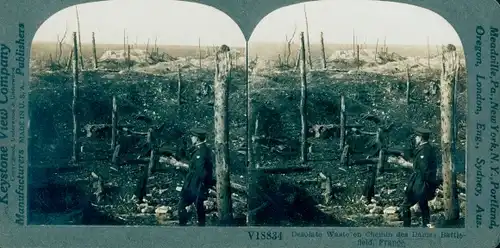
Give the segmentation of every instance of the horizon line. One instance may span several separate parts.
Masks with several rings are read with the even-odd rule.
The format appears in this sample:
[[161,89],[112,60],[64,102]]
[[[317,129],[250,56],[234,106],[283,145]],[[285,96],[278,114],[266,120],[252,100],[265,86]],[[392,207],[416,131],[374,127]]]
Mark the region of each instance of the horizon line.
[[[385,46],[428,46],[428,45],[432,47],[446,45],[451,43],[443,44],[404,44],[390,43],[386,43]],[[285,42],[265,42],[259,41],[257,42],[248,42],[248,44],[259,45],[285,45]],[[198,47],[198,45],[178,44],[157,44],[157,46],[173,46],[194,47]],[[56,41],[33,41],[32,44],[56,44]],[[109,45],[118,45],[122,46],[124,43],[96,43],[96,46]],[[352,43],[324,43],[325,46],[330,45],[347,45],[352,46]],[[366,43],[357,43],[360,45],[375,46],[378,44]],[[82,42],[82,45],[92,45],[92,43],[86,42]],[[215,45],[203,45],[202,43],[201,47],[212,47]],[[454,44],[456,48],[462,48],[462,44],[458,45]],[[312,45],[320,45],[320,43],[313,42],[315,43],[309,43]],[[137,45],[146,46],[147,44],[142,43],[138,43]],[[239,48],[246,48],[243,44],[242,46],[233,46]],[[298,44],[292,44],[292,46],[298,46]],[[71,46],[71,44],[66,44],[66,43],[62,45],[67,45]],[[134,43],[129,43],[129,45],[134,45]],[[379,43],[379,47],[384,45]]]

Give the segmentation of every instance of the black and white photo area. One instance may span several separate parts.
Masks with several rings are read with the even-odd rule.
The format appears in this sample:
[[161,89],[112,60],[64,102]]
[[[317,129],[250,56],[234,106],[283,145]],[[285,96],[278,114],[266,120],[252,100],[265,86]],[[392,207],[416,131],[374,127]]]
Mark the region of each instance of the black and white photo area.
[[[249,74],[251,104],[249,132],[256,139],[250,166],[279,172],[278,176],[267,172],[263,183],[256,180],[260,193],[278,198],[279,204],[268,204],[255,218],[255,224],[360,227],[442,227],[463,228],[466,202],[465,166],[466,76],[465,59],[461,42],[454,28],[442,17],[427,9],[400,3],[378,2],[317,1],[287,6],[270,13],[256,27],[249,41]],[[255,208],[271,201],[249,199],[249,208]]]
[[[228,203],[217,203],[229,190],[217,190],[217,183],[222,184],[230,180],[216,180],[217,151],[216,140],[225,140],[214,129],[218,124],[231,131],[231,147],[238,148],[245,140],[234,140],[245,128],[244,107],[237,104],[245,102],[244,57],[245,39],[239,27],[224,13],[207,5],[178,1],[127,1],[106,1],[81,4],[61,10],[46,20],[37,31],[33,41],[30,65],[30,116],[31,122],[29,142],[30,155],[29,184],[29,223],[33,225],[161,225],[169,226],[188,225],[217,225],[228,211],[217,207]],[[229,150],[229,158],[222,166],[230,165],[231,181],[241,192],[235,191],[232,206],[235,220],[241,222],[246,211],[244,188],[245,157],[236,150]],[[230,110],[231,122],[215,118],[220,111],[227,111],[216,98],[214,87],[226,87],[231,97],[222,104],[240,107]]]
[[258,24],[248,42],[247,55],[244,36],[237,24],[221,11],[200,4],[177,1],[156,1],[146,4],[139,1],[127,0],[86,3],[63,9],[46,20],[38,30],[33,41],[30,65],[29,196],[29,224],[40,225],[268,226],[298,226],[463,228],[465,213],[465,154],[466,76],[464,52],[456,31],[444,18],[429,10],[411,5],[383,2],[322,1],[290,5],[270,13]]

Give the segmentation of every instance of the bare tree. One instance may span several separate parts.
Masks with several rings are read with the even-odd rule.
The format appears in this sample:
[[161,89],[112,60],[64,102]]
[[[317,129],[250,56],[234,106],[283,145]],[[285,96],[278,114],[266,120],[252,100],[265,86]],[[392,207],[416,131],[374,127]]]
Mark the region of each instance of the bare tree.
[[62,57],[63,51],[62,46],[63,48],[63,44],[67,35],[67,24],[65,30],[65,31],[61,39],[59,39],[59,34],[57,37],[57,43],[56,58],[56,62],[59,64]]
[[325,51],[324,42],[324,36],[322,31],[320,34],[321,51],[322,55],[323,68],[325,69],[327,68],[327,64]]
[[82,51],[81,36],[80,22],[79,18],[79,14],[77,6],[75,6],[76,12],[77,28],[78,38],[78,42],[80,54],[79,53],[80,61],[80,62],[82,70],[84,70],[84,64]]
[[443,188],[444,199],[445,217],[447,221],[453,221],[458,220],[459,217],[458,198],[456,190],[456,175],[454,169],[452,153],[452,139],[453,125],[452,127],[453,98],[452,94],[453,88],[453,83],[458,64],[458,58],[455,46],[450,44],[442,49],[441,80],[440,89],[441,99],[440,103],[441,117],[441,142],[442,164]]
[[230,76],[231,65],[230,58],[230,49],[225,45],[223,45],[216,54],[216,61],[214,89],[215,98],[214,107],[215,142],[216,183],[218,211],[221,225],[228,225],[232,223],[232,208],[229,163],[229,139],[228,112],[228,98],[229,94],[228,87]]
[[313,68],[311,52],[310,41],[309,29],[309,25],[307,15],[306,6],[304,3],[304,12],[306,28],[307,49],[308,55],[308,60],[310,68],[311,69]]
[[431,68],[430,63],[430,47],[429,38],[427,35],[427,62],[429,70]]
[[306,164],[307,160],[307,107],[306,109],[307,103],[307,87],[306,66],[306,62],[304,38],[304,34],[302,31],[300,34],[301,47],[300,51],[301,59],[300,65],[301,81],[301,100],[300,104],[301,120],[302,125],[301,132],[301,162]]
[[295,23],[294,28],[294,30],[289,40],[287,35],[286,37],[285,37],[287,45],[286,55],[285,62],[288,67],[289,65],[289,64],[291,53],[291,47],[294,37],[295,36],[297,27]]
[[79,137],[78,133],[79,129],[79,123],[77,113],[78,91],[79,70],[78,61],[78,51],[77,36],[76,32],[73,32],[73,97],[72,104],[73,126],[73,148],[72,146],[73,154],[72,159],[75,164],[79,161],[79,148],[78,143]]
[[94,69],[97,69],[98,67],[97,53],[96,49],[95,34],[96,33],[92,32],[92,47],[93,57],[93,61]]
[[126,33],[126,29],[124,29],[123,34],[123,56],[125,57],[127,54],[127,46]]

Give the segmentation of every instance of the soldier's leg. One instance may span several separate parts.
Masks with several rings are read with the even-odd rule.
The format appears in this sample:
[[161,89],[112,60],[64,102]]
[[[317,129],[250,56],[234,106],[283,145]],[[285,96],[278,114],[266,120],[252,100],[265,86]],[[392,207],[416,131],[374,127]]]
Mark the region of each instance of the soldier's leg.
[[373,166],[368,166],[368,172],[367,179],[365,183],[364,190],[364,195],[366,198],[367,203],[370,203],[375,193],[376,168]]
[[147,193],[148,172],[148,167],[146,166],[141,166],[141,170],[138,182],[137,183],[136,193],[137,199],[139,203],[143,202],[143,200]]
[[429,202],[425,199],[424,199],[420,201],[419,202],[419,207],[421,211],[422,215],[422,223],[423,227],[426,227],[430,222],[430,209],[428,203]]
[[411,199],[407,196],[405,196],[405,199],[402,205],[401,206],[401,217],[403,221],[403,226],[406,227],[410,227],[411,225],[411,213],[410,209],[416,202]]
[[182,193],[184,192],[181,192],[180,197],[178,204],[178,211],[179,221],[179,225],[183,226],[187,224],[188,219],[188,215],[186,209],[186,207],[192,204],[192,202],[191,200],[186,198],[185,194]]
[[204,204],[202,199],[198,199],[195,203],[195,205],[197,213],[198,222],[198,226],[205,226],[206,222],[206,216]]

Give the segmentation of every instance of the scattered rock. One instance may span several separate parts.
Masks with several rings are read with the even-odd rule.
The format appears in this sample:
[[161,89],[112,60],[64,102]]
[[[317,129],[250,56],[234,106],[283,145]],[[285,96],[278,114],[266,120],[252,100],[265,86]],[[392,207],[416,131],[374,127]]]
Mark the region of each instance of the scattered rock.
[[206,200],[205,202],[204,200],[204,204],[203,202],[206,211],[212,211],[216,210],[216,206],[215,202],[210,200]]
[[387,215],[397,214],[399,210],[399,208],[394,206],[391,206],[386,208],[383,211],[383,212],[386,216]]
[[142,210],[141,208],[141,213],[153,213],[155,212],[155,208],[152,206],[148,206],[144,208]]
[[418,205],[419,204],[417,204],[413,205],[410,209],[410,210],[412,214],[417,213],[421,212],[420,211],[420,209]]
[[441,198],[437,198],[437,197],[430,201],[429,202],[429,206],[432,211],[440,211],[444,210],[444,204]]
[[371,213],[369,214],[382,214],[384,212],[383,208],[379,206],[374,206],[376,207],[371,208],[369,212]]
[[399,221],[400,219],[399,215],[397,214],[384,214],[384,219],[385,217],[386,221]]

